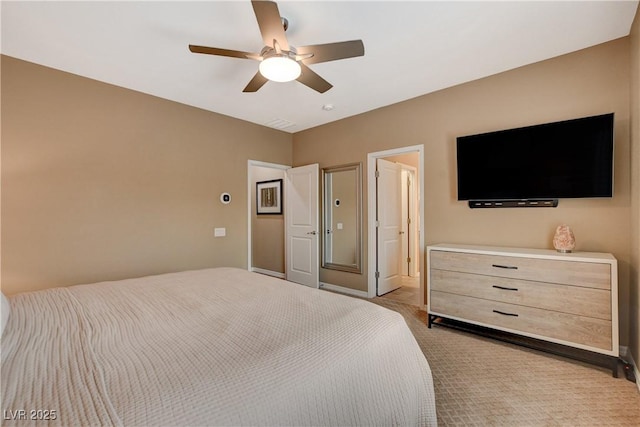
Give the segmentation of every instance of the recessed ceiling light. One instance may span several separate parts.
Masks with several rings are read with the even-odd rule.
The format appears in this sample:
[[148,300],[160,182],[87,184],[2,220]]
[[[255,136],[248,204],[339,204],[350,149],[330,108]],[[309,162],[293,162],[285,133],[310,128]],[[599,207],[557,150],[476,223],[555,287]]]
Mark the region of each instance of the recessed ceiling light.
[[334,105],[332,104],[324,104],[322,107],[323,110],[326,111],[330,111],[334,109]]

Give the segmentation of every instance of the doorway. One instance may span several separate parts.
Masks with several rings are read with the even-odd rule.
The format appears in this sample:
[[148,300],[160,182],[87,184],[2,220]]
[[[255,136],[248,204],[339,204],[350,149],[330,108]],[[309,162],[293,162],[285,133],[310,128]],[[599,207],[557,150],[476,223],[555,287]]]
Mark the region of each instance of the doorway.
[[[424,284],[420,274],[424,271],[424,209],[423,205],[424,159],[424,145],[417,145],[368,154],[368,261],[368,297],[372,298],[386,292],[388,298],[424,307]],[[384,177],[377,179],[376,175]]]
[[[248,238],[247,269],[251,271],[284,279],[315,288],[319,288],[319,216],[318,212],[319,200],[318,164],[314,164],[292,168],[291,166],[248,160],[248,220],[247,231]],[[265,207],[262,202],[266,200],[270,203],[274,199],[277,210],[271,206]],[[264,194],[270,197],[258,197],[258,186],[260,186],[260,196]],[[256,209],[260,199],[260,211]]]
[[284,179],[285,172],[291,166],[250,160],[248,160],[248,252],[247,256],[248,264],[248,270],[280,278],[285,278],[285,270],[284,247],[285,243],[284,230],[284,218],[282,214],[266,215],[257,215],[256,200],[256,182]]

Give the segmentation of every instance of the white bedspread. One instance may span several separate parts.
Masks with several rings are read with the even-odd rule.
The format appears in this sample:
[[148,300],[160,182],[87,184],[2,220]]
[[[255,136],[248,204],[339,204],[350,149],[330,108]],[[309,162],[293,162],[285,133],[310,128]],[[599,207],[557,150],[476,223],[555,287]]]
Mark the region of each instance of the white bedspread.
[[296,425],[436,425],[432,378],[429,366],[401,315],[371,303],[232,268],[219,268],[25,293],[10,298],[11,315],[1,342],[2,355],[1,380],[3,425],[47,424],[33,419],[45,415],[31,411],[56,411],[51,425]]

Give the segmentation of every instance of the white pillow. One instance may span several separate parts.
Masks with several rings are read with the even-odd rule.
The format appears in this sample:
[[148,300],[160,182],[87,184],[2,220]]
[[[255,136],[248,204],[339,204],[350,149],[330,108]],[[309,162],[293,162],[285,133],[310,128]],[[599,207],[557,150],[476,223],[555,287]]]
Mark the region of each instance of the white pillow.
[[0,313],[1,317],[0,330],[0,336],[1,336],[8,321],[10,309],[10,306],[8,301],[4,295],[4,294],[0,292],[1,296],[1,302]]

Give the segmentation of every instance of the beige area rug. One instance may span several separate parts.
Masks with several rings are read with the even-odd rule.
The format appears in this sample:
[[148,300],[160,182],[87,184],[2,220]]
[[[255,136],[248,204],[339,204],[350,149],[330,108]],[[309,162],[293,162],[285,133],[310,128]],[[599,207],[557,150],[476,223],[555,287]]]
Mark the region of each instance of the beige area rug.
[[621,369],[618,378],[613,378],[610,370],[560,357],[438,326],[428,329],[426,323],[426,313],[415,306],[407,305],[377,297],[372,302],[402,313],[430,364],[434,379],[439,426],[640,426],[640,394],[636,385],[625,379]]

